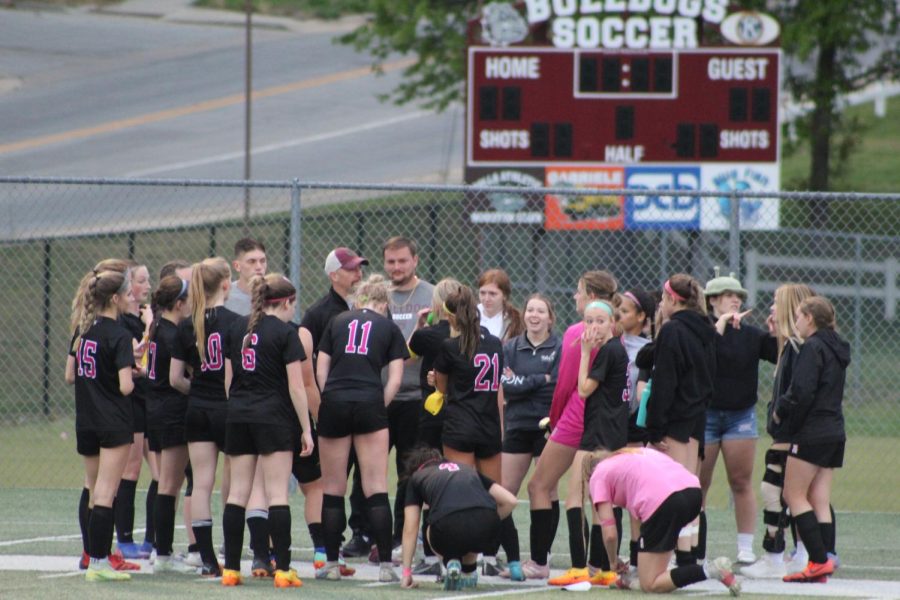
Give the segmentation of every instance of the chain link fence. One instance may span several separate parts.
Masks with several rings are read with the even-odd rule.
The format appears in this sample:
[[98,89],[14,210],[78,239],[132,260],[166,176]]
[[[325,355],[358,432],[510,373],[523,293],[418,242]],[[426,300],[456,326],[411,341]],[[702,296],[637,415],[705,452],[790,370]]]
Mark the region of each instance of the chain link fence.
[[[852,344],[853,358],[848,375],[844,406],[849,439],[846,464],[834,491],[838,507],[900,512],[900,476],[892,466],[900,456],[900,425],[897,310],[900,245],[900,194],[708,193],[693,191],[319,184],[294,181],[261,182],[96,180],[0,178],[0,263],[7,279],[0,294],[0,448],[4,460],[0,480],[4,487],[80,487],[81,465],[75,451],[73,390],[63,382],[71,298],[80,277],[105,257],[128,257],[148,266],[154,284],[159,267],[171,259],[199,260],[216,254],[231,259],[233,243],[247,234],[266,243],[270,270],[286,273],[300,288],[300,308],[306,308],[326,291],[329,283],[322,270],[325,255],[336,246],[348,246],[371,260],[370,270],[379,270],[382,242],[392,235],[407,235],[419,243],[419,276],[433,282],[449,275],[473,286],[482,270],[505,268],[514,284],[514,304],[533,292],[543,292],[556,303],[560,330],[576,318],[571,297],[581,272],[603,267],[616,275],[622,288],[658,289],[669,274],[688,271],[704,283],[716,268],[737,273],[748,290],[755,323],[762,327],[776,287],[785,282],[805,282],[835,303],[840,331]],[[771,394],[772,367],[761,365],[760,411]],[[760,455],[768,440],[761,432]]]

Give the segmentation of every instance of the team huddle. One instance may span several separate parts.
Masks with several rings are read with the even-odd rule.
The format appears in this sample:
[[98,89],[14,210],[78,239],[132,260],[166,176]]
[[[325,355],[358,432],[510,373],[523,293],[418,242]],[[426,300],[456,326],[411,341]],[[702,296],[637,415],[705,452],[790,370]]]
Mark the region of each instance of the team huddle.
[[[735,595],[741,590],[729,557],[706,558],[705,498],[718,456],[722,453],[735,506],[738,562],[745,577],[824,583],[839,566],[830,496],[833,470],[842,466],[845,440],[841,403],[850,347],[836,332],[833,305],[802,283],[779,286],[764,329],[747,323],[746,292],[736,278],[717,275],[703,286],[688,274],[673,274],[658,291],[622,289],[609,271],[588,271],[578,279],[573,299],[581,319],[559,335],[552,300],[539,293],[528,296],[521,311],[511,303],[511,280],[501,268],[483,272],[475,290],[450,277],[432,284],[417,277],[418,253],[414,240],[397,236],[383,244],[384,272],[362,280],[367,259],[342,246],[329,253],[323,266],[331,288],[294,323],[298,291],[286,277],[266,273],[265,246],[249,237],[236,242],[233,263],[217,256],[192,264],[175,259],[162,267],[152,297],[148,268],[132,261],[105,259],[83,276],[73,302],[66,381],[75,387],[77,448],[84,460],[85,480],[78,511],[83,543],[82,567],[89,581],[126,581],[139,565],[127,559],[152,559],[154,572],[196,573],[240,586],[245,525],[253,555],[250,573],[284,589],[303,585],[291,563],[291,484],[304,493],[304,517],[314,549],[315,579],[332,582],[356,574],[344,557],[367,556],[378,568],[378,581],[414,588],[416,577],[434,577],[448,590],[474,588],[481,575],[546,580],[550,586],[611,586],[662,593],[713,578]],[[756,449],[759,361],[777,365],[765,430],[772,436],[761,487],[765,532],[759,561],[753,549],[757,512],[752,473]],[[550,554],[561,516],[558,485],[568,471],[564,500],[571,566],[563,574],[551,578]],[[145,460],[151,472],[144,543],[133,540],[136,484]],[[530,559],[522,560],[513,513],[523,483],[530,502]],[[189,545],[186,556],[173,553],[176,507],[186,479],[183,510]],[[214,546],[212,504],[221,452],[222,548]],[[398,478],[393,507],[388,497],[388,459],[393,447]],[[794,554],[787,554],[786,531],[794,535]],[[618,556],[627,535],[628,559]],[[344,504],[351,486],[349,521]]]

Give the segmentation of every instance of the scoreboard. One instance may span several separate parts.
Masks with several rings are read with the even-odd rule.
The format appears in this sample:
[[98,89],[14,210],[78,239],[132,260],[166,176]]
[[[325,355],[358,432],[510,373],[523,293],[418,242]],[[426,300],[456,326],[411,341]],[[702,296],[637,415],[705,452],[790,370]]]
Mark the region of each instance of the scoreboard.
[[[648,189],[647,195],[629,197],[548,195],[539,207],[534,199],[503,194],[484,197],[470,209],[472,222],[541,224],[546,229],[655,229],[664,228],[728,230],[730,214],[729,193],[780,189],[779,98],[782,56],[777,43],[779,26],[769,15],[741,10],[727,14],[728,0],[525,0],[527,21],[517,5],[494,3],[485,5],[481,21],[470,23],[467,69],[465,180],[472,185],[575,187],[601,189]],[[778,199],[765,197],[740,200],[741,228],[777,229]],[[672,189],[722,192],[702,198],[666,195]]]
[[780,56],[779,49],[698,49],[675,51],[620,52],[576,50],[539,47],[503,48],[469,47],[469,70],[467,166],[527,165],[545,166],[557,163],[670,163],[729,162],[769,163],[778,161],[778,91]]

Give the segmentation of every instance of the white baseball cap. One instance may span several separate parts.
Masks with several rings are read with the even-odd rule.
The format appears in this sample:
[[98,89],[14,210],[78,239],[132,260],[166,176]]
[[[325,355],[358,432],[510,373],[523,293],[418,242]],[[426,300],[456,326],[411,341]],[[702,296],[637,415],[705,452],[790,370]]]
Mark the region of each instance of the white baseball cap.
[[333,273],[340,269],[353,270],[362,265],[369,265],[369,261],[364,257],[359,256],[358,254],[346,247],[338,247],[333,250],[327,255],[324,266],[324,271],[327,276]]

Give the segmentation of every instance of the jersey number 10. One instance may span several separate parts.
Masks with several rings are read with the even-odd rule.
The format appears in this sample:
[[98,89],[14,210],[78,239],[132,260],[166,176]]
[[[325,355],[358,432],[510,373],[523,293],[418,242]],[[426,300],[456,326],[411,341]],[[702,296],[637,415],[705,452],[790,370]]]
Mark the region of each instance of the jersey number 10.
[[[367,355],[368,351],[368,341],[370,332],[372,325],[371,321],[364,322],[360,328],[357,318],[348,324],[348,341],[345,350],[345,354],[354,354]],[[361,329],[361,338],[358,347],[356,343],[357,329]]]

